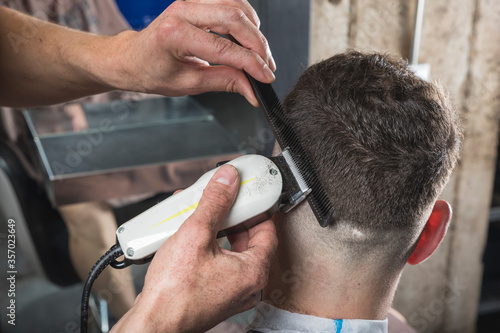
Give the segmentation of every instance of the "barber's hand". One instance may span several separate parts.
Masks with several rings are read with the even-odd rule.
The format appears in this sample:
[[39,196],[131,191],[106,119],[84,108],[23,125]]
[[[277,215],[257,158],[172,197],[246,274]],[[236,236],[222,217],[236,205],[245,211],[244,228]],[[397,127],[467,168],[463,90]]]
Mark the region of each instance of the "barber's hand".
[[[258,80],[267,83],[274,81],[273,72],[276,67],[266,40],[259,30],[259,19],[254,10],[246,0],[187,0],[174,2],[154,21],[145,29],[139,32],[127,32],[122,35],[123,40],[117,53],[120,66],[123,70],[116,84],[121,89],[175,96],[213,91],[237,92],[246,97],[251,104],[258,105],[249,83],[241,70],[245,71]],[[231,34],[244,46],[242,47],[209,31],[221,34]],[[209,63],[220,65],[210,67]]]
[[251,308],[260,298],[260,290],[266,285],[271,261],[277,246],[276,230],[271,220],[261,223],[245,233],[240,234],[233,238],[233,249],[240,252],[229,251],[219,247],[216,241],[216,237],[220,224],[234,202],[239,186],[239,177],[234,166],[224,165],[217,171],[205,189],[199,205],[193,214],[172,237],[167,240],[157,252],[148,270],[144,287],[134,306],[115,327],[116,331],[145,332],[203,332],[231,316]]

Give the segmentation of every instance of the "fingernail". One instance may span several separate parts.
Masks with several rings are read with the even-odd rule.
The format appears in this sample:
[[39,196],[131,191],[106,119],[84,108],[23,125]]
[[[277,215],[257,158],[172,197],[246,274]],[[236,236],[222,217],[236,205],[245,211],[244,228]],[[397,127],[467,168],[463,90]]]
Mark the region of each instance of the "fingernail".
[[264,66],[264,74],[268,81],[273,82],[275,79],[274,73],[271,70],[267,64],[265,65]]
[[250,95],[249,97],[248,95],[248,100],[252,106],[257,107],[259,107],[259,103],[257,99],[252,95]]
[[226,165],[228,166],[223,166],[217,171],[215,176],[216,178],[216,182],[226,185],[230,185],[234,184],[238,177],[237,169],[232,166]]
[[255,96],[253,91],[252,90],[251,86],[248,90],[243,93],[242,92],[242,96],[244,96],[251,105],[255,107],[259,107],[259,105],[258,101]]
[[269,56],[270,62],[270,69],[274,72],[275,72],[277,68],[276,65],[275,61],[271,53],[270,54],[270,58]]

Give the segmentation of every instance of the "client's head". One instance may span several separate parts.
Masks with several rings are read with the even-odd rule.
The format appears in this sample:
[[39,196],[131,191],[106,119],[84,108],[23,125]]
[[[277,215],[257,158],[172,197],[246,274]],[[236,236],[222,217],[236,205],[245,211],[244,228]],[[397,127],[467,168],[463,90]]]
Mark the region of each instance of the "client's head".
[[[443,201],[436,201],[448,180],[458,157],[460,141],[460,133],[456,114],[440,87],[420,79],[409,70],[406,62],[385,55],[350,52],[337,55],[311,66],[305,71],[284,101],[284,108],[291,120],[335,209],[332,222],[325,230],[319,226],[307,204],[302,204],[294,211],[279,217],[278,228],[281,237],[298,256],[340,258],[346,263],[375,262],[386,271],[399,271],[411,256],[410,262],[418,263],[432,253],[442,239],[450,216],[449,206]],[[423,230],[429,220],[433,224],[427,227],[442,234],[421,249],[417,245]]]

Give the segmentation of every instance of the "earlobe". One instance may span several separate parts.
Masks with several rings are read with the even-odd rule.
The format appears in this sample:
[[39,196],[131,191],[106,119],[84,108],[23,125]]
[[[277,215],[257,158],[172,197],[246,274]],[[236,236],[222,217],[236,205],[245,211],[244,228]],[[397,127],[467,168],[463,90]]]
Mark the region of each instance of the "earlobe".
[[437,200],[434,206],[431,214],[423,230],[420,238],[415,249],[409,259],[407,264],[414,265],[419,264],[428,258],[437,248],[443,239],[450,221],[452,213],[450,204],[443,200]]

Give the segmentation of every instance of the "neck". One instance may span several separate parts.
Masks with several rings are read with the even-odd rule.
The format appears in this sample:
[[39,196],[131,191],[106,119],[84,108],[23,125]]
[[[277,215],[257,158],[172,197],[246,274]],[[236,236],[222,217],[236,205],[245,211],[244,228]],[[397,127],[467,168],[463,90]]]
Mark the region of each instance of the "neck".
[[265,301],[279,308],[293,312],[334,319],[363,319],[382,320],[386,318],[397,284],[401,271],[391,273],[387,272],[382,273],[373,266],[373,258],[364,262],[348,263],[339,255],[324,254],[312,251],[306,246],[311,240],[296,239],[288,239],[286,232],[281,231],[277,222],[280,240],[279,247],[270,274],[269,282],[263,293]]

